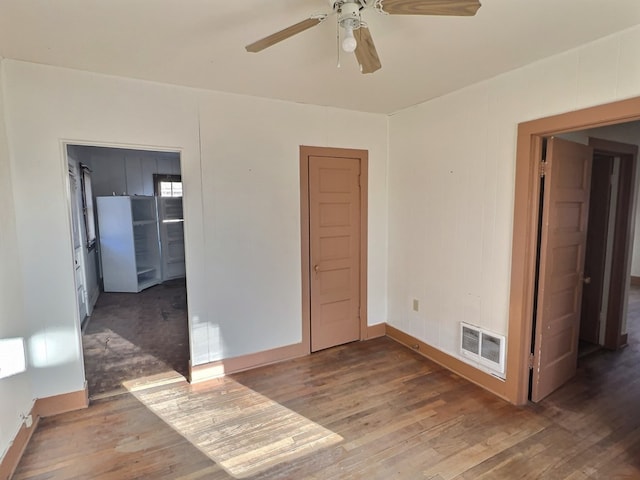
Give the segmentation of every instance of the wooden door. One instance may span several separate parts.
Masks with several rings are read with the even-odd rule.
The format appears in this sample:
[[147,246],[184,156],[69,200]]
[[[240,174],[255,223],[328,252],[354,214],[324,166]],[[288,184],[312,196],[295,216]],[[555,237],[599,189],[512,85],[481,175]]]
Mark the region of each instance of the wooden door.
[[601,311],[603,303],[603,295],[605,275],[605,263],[609,225],[609,214],[611,195],[611,179],[613,171],[613,157],[595,154],[593,158],[593,162],[590,195],[589,218],[584,269],[584,282],[581,305],[580,340],[599,345]]
[[309,236],[310,276],[311,352],[360,339],[360,209],[360,159],[311,155],[309,159]]
[[545,397],[575,375],[577,363],[577,355],[583,275],[588,219],[589,197],[593,151],[591,147],[556,138],[548,140],[545,170],[539,264],[537,311],[535,322],[535,336],[532,387],[531,399],[535,402]]

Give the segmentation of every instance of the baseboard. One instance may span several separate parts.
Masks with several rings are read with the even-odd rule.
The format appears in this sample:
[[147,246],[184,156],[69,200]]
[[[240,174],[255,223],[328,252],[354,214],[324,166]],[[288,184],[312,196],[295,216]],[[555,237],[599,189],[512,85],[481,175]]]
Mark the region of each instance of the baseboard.
[[635,286],[640,285],[640,277],[638,276],[631,276],[630,279],[630,284]]
[[414,337],[388,324],[386,326],[386,335],[397,342],[402,344],[471,382],[508,401],[509,400],[506,394],[506,383],[501,379],[497,378],[470,365],[442,351],[437,349]]
[[99,288],[96,288],[91,294],[88,305],[88,316],[92,315],[94,309],[98,299],[99,298],[100,290]]
[[381,324],[372,325],[368,326],[367,329],[365,339],[371,339],[386,336],[386,323],[379,323]]
[[87,408],[89,404],[88,389],[86,382],[83,390],[37,399],[34,408],[34,412],[40,417],[47,417],[82,409]]
[[37,427],[39,421],[39,417],[33,413],[35,406],[30,413],[32,415],[33,421],[32,425],[28,429],[22,422],[20,429],[0,462],[0,480],[9,480],[15,471],[30,440]]
[[23,423],[6,453],[0,462],[0,480],[9,480],[15,471],[24,452],[33,434],[36,430],[41,417],[42,418],[88,407],[88,389],[85,382],[85,388],[79,391],[38,399],[35,401],[30,413],[33,420],[31,427],[27,427]]
[[304,347],[302,343],[291,345],[222,360],[193,366],[189,364],[189,382],[196,383],[218,378],[225,375],[236,373],[258,367],[296,358],[310,354],[308,347]]
[[[189,379],[190,383],[196,383],[221,377],[225,375],[236,373],[254,368],[300,357],[310,354],[309,347],[304,347],[302,343],[290,345],[255,353],[194,366],[189,365]],[[381,323],[374,325],[368,326],[364,336],[364,340],[386,336],[386,323]]]

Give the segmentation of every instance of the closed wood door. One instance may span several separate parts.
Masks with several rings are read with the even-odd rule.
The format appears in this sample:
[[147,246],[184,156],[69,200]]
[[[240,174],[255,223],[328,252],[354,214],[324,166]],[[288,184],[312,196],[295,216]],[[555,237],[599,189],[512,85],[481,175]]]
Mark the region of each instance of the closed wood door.
[[593,149],[587,146],[552,137],[548,142],[545,171],[540,248],[537,308],[535,327],[534,357],[531,399],[536,402],[544,398],[574,376],[577,368],[577,352],[588,220],[589,198]]
[[311,338],[311,350],[315,351],[360,339],[360,188],[359,183],[360,163],[358,158],[341,158],[326,156],[309,156],[309,229]]

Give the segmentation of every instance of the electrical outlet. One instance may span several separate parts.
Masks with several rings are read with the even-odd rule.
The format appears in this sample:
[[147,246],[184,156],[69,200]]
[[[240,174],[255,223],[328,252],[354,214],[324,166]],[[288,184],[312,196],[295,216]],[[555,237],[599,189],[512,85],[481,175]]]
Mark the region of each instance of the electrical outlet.
[[413,299],[413,311],[418,312],[419,310],[419,300],[417,299]]

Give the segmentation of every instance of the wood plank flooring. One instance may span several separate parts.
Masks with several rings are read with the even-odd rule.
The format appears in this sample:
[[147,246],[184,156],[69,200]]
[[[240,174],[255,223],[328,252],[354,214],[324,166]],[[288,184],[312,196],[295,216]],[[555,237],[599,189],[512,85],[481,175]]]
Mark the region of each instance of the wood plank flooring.
[[[14,479],[214,479],[250,478],[254,480],[291,479],[420,479],[443,480],[510,479],[640,479],[640,324],[635,317],[629,325],[629,347],[617,352],[600,351],[581,360],[577,377],[538,405],[514,407],[387,338],[349,344],[305,357],[196,385],[175,383],[94,401],[89,409],[42,420],[16,472]],[[336,443],[314,445],[307,442],[300,456],[295,454],[305,432],[315,426],[341,437]],[[243,470],[225,469],[213,460],[227,455],[250,466]],[[294,453],[271,462],[283,445]],[[273,418],[273,406],[292,413]],[[268,425],[274,436],[264,435],[259,424]],[[638,303],[629,312],[640,306],[640,288],[632,293]]]

